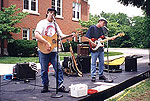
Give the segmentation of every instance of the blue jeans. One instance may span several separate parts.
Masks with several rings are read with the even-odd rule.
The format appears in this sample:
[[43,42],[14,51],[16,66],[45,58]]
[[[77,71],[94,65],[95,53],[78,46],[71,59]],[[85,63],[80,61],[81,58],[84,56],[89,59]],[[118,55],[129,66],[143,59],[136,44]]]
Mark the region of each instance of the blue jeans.
[[99,67],[98,65],[99,69],[99,76],[102,76],[103,75],[104,63],[104,51],[100,52],[91,52],[91,77],[96,77],[96,61],[98,57],[99,61]]
[[63,81],[63,73],[60,63],[59,59],[58,62],[57,62],[57,57],[58,53],[56,52],[52,52],[48,54],[43,54],[42,52],[38,51],[39,55],[39,61],[41,65],[41,73],[42,83],[43,85],[47,85],[47,87],[49,83],[48,74],[48,65],[50,61],[51,63],[52,64],[55,71],[55,76],[56,78],[57,68],[57,63],[58,63],[58,87],[60,87],[62,85]]

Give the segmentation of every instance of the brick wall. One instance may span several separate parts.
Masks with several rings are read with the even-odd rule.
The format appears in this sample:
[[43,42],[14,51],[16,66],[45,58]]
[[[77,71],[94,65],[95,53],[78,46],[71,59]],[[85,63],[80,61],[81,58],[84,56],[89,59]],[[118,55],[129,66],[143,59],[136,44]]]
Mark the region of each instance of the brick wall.
[[[81,26],[80,26],[78,21],[73,21],[72,18],[72,3],[75,2],[79,2],[81,5],[81,20],[87,21],[89,18],[89,6],[86,1],[85,3],[83,0],[63,0],[62,15],[63,18],[56,18],[56,21],[59,25],[61,29],[64,34],[69,34],[74,31],[78,28],[81,28]],[[19,23],[14,26],[19,27],[21,28],[21,32],[19,34],[11,33],[12,34],[14,39],[22,39],[22,29],[25,28],[29,28],[30,30],[30,40],[32,40],[32,30],[36,28],[36,24],[41,20],[46,18],[46,12],[47,8],[51,8],[51,0],[39,0],[38,3],[38,11],[39,15],[32,14],[26,15],[28,16],[21,20],[22,22],[23,23]],[[16,6],[17,8],[21,8],[21,12],[23,8],[23,0],[4,0],[3,6],[6,7],[10,7],[8,6],[16,4]]]

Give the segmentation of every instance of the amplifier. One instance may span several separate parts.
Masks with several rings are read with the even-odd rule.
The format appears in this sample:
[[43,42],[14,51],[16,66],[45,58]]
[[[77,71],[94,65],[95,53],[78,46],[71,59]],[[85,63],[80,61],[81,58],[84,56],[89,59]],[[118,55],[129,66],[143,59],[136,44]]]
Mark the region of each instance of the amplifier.
[[77,56],[77,61],[78,67],[81,71],[83,73],[90,73],[91,65],[91,56]]
[[71,56],[66,56],[68,57],[64,57],[64,61],[62,62],[62,66],[65,68],[70,68],[70,66],[72,62]]
[[30,79],[31,80],[36,78],[36,72],[34,69],[33,71],[31,67],[29,67],[29,63],[18,63],[14,66],[13,71],[13,79],[22,80]]
[[128,56],[128,57],[125,58],[125,71],[137,71],[137,58],[133,58]]
[[78,44],[77,49],[77,54],[80,56],[88,56],[89,54],[89,45],[87,44]]

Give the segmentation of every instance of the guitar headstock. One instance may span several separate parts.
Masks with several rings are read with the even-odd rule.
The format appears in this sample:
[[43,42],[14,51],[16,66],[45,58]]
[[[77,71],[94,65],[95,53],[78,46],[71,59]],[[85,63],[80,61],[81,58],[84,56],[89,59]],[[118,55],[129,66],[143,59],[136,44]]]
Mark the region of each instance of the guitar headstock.
[[116,36],[120,37],[125,36],[125,33],[120,33]]

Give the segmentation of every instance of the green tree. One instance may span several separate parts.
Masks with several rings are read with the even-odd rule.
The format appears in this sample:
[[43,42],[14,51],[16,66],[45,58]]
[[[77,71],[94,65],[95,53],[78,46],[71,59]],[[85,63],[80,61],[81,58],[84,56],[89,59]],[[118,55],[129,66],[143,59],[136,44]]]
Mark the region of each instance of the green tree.
[[148,26],[150,26],[150,18],[146,17],[142,17],[136,16],[137,17],[133,17],[132,22],[132,26],[130,32],[131,40],[133,44],[134,47],[143,48],[148,48],[148,43],[150,36],[148,29]]
[[[136,46],[138,45],[138,47],[145,47],[145,48],[150,46],[148,46],[148,42],[150,43],[149,37],[150,39],[149,35],[150,36],[149,32],[150,30],[150,0],[119,0],[117,1],[126,6],[128,6],[130,4],[134,6],[138,6],[136,7],[140,8],[145,11],[146,15],[143,19],[142,17],[142,22],[140,18],[139,21],[137,20],[136,20],[137,22],[136,24],[137,26],[138,27],[140,26],[137,24],[138,23],[140,20],[142,24],[140,30],[141,28],[140,33],[142,29],[144,32],[139,34],[138,32],[139,36],[137,37],[141,36],[143,37],[140,37],[137,41],[138,44],[133,44]],[[137,38],[138,37],[134,38],[136,37],[132,37],[135,41]],[[138,19],[139,18],[134,18],[134,20],[136,19]],[[135,28],[136,26],[133,26]],[[143,38],[145,39],[142,39]],[[141,39],[143,40],[140,40]]]
[[[111,13],[107,13],[101,12],[100,15],[90,15],[90,17],[89,21],[80,21],[80,23],[82,27],[86,27],[87,29],[85,30],[84,31],[85,34],[87,31],[88,28],[92,25],[98,24],[97,23],[100,16],[105,18],[109,21],[108,22],[107,26],[109,30],[108,35],[110,37],[116,35],[116,34],[121,32],[128,33],[128,32],[130,28],[129,26],[131,25],[131,22],[129,17],[125,14],[121,13],[115,14]],[[116,47],[121,46],[121,45],[125,39],[123,38],[116,38],[118,39],[108,42],[110,43],[109,46]],[[123,44],[122,46],[124,46]]]
[[120,38],[118,38],[112,41],[109,41],[109,46],[112,47],[131,47],[142,48],[146,48],[150,47],[148,43],[150,43],[150,33],[149,35],[150,27],[150,17],[147,16],[143,17],[137,16],[133,17],[129,17],[125,14],[121,13],[116,14],[110,13],[105,13],[103,12],[99,14],[101,15],[90,15],[90,17],[89,21],[80,21],[81,26],[87,28],[84,33],[86,33],[89,26],[96,24],[100,16],[105,18],[109,21],[108,22],[107,26],[109,30],[108,33],[108,37],[116,35],[118,33],[124,32],[125,34],[125,36]]
[[130,4],[134,6],[137,6],[139,8],[140,6],[142,10],[143,9],[146,13],[147,16],[150,16],[150,0],[119,0],[117,1],[126,6],[128,6]]
[[18,23],[22,23],[21,22],[20,20],[24,18],[28,13],[20,12],[19,13],[20,9],[21,8],[16,8],[16,5],[11,5],[11,6],[7,8],[3,8],[0,12],[0,36],[1,50],[1,54],[3,57],[4,53],[4,40],[7,40],[12,38],[10,32],[16,33],[20,32],[20,28],[18,27],[13,26]]

